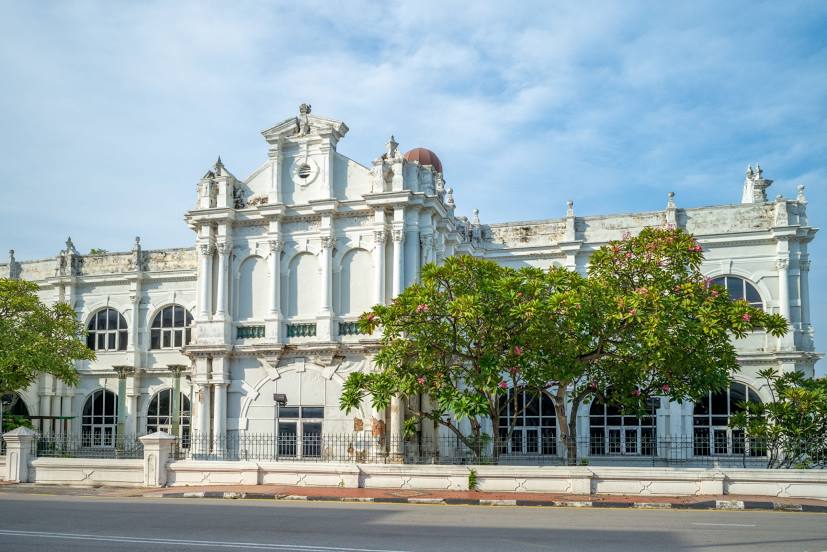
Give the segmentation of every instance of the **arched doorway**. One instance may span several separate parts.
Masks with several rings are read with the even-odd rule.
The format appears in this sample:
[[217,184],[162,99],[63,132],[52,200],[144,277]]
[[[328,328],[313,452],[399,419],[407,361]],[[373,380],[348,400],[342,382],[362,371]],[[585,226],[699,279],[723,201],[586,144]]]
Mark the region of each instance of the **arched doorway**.
[[81,423],[81,431],[82,447],[98,447],[107,448],[115,446],[117,427],[118,406],[116,394],[107,390],[99,389],[91,394],[84,404]]

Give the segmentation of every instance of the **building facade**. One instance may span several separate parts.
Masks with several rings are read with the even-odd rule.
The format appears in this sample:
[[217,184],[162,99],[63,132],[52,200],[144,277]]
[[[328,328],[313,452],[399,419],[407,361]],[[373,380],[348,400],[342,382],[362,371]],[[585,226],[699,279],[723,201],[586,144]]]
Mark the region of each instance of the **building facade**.
[[[96,361],[78,363],[81,384],[71,388],[46,375],[19,396],[16,411],[30,414],[42,431],[92,434],[95,445],[107,446],[117,429],[118,411],[129,435],[171,428],[173,410],[181,411],[179,431],[219,437],[235,432],[292,434],[300,437],[358,431],[400,433],[406,405],[397,399],[386,412],[372,411],[369,405],[347,415],[337,408],[342,385],[351,372],[371,370],[378,336],[360,334],[355,320],[375,303],[386,302],[418,278],[421,265],[460,254],[484,257],[508,266],[563,266],[585,273],[591,253],[609,241],[649,226],[674,225],[694,234],[705,250],[704,272],[727,287],[732,295],[788,318],[791,331],[780,340],[758,331],[737,342],[741,371],[724,397],[712,397],[706,406],[661,402],[650,421],[624,424],[624,418],[600,405],[584,406],[578,417],[580,435],[604,436],[608,452],[641,454],[641,440],[652,434],[719,439],[733,403],[740,400],[768,400],[768,392],[755,374],[766,366],[813,375],[817,358],[809,309],[809,244],[816,232],[807,222],[807,203],[802,185],[796,198],[767,199],[770,184],[759,167],[747,170],[740,203],[697,208],[678,208],[673,193],[665,194],[663,211],[578,217],[569,201],[565,218],[483,225],[476,210],[471,220],[456,215],[452,189],[446,186],[439,157],[423,147],[402,153],[393,137],[369,167],[337,153],[337,144],[349,130],[344,123],[314,115],[307,104],[298,113],[262,133],[268,147],[265,161],[243,181],[236,178],[220,160],[198,181],[196,202],[185,218],[195,235],[194,247],[144,251],[137,237],[130,252],[81,255],[70,239],[55,258],[18,262],[13,251],[0,276],[37,281],[44,302],[68,301],[89,330],[88,345],[97,351]],[[538,435],[554,431],[554,420],[537,411],[538,422],[525,420],[514,452],[529,452]],[[277,410],[276,393],[287,395],[287,404]]]

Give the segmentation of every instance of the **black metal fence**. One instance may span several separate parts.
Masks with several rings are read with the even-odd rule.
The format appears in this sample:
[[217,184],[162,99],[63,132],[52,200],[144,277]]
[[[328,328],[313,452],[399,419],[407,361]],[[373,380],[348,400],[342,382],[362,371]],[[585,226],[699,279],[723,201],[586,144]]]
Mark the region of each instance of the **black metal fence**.
[[[465,441],[453,436],[441,436],[435,439],[374,436],[369,432],[301,435],[230,431],[220,438],[194,433],[177,442],[172,456],[176,459],[278,462],[283,461],[362,463],[545,465],[646,466],[760,468],[827,468],[827,445],[823,443],[777,443],[735,434],[725,439],[710,440],[691,436],[631,439],[590,435],[571,443],[558,436],[513,436],[509,439],[489,439],[478,443]],[[32,454],[37,457],[94,458],[126,459],[143,457],[143,446],[136,435],[43,434],[33,441]],[[0,438],[1,451],[5,452],[5,442]]]
[[732,439],[710,443],[688,437],[627,441],[617,441],[611,438],[588,437],[579,439],[573,445],[558,437],[545,437],[534,439],[487,440],[481,443],[465,442],[453,436],[441,436],[436,439],[416,439],[375,437],[369,433],[331,434],[298,436],[294,434],[260,434],[232,431],[219,438],[195,434],[178,444],[174,455],[177,459],[328,462],[363,463],[543,465],[565,465],[570,464],[593,465],[715,467],[765,468],[770,467],[803,468],[827,468],[827,458],[822,449],[804,444],[800,450],[792,451],[796,461],[778,462],[788,456],[758,439]]
[[133,435],[116,436],[110,435],[89,434],[42,434],[32,442],[32,455],[39,457],[88,458],[127,459],[143,458],[143,446],[137,436]]

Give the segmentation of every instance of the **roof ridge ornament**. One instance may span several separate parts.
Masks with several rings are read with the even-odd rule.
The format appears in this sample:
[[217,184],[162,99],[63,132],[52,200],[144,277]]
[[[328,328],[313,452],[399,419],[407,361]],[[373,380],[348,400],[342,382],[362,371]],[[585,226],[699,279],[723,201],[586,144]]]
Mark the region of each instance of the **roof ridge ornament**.
[[763,168],[756,162],[755,170],[750,164],[747,169],[743,186],[742,199],[741,203],[747,204],[750,203],[764,203],[768,201],[766,191],[773,182],[773,180],[763,178]]

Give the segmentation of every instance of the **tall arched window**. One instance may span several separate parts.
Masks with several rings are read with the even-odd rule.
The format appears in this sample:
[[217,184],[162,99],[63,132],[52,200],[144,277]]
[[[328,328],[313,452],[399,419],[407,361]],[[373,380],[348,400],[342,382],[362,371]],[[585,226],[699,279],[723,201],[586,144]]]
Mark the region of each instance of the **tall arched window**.
[[765,453],[764,448],[755,443],[747,443],[743,430],[734,430],[729,427],[731,416],[736,413],[744,410],[742,404],[747,402],[762,403],[756,391],[743,383],[732,382],[725,390],[715,393],[710,393],[706,398],[695,403],[693,420],[694,426],[694,455],[699,456],[739,454],[748,453],[752,456],[760,456]]
[[126,350],[128,341],[128,335],[126,319],[116,310],[112,308],[105,308],[93,315],[88,324],[87,346],[91,349],[97,351],[122,351]]
[[[508,396],[500,399],[499,434],[499,444],[501,454],[534,454],[557,455],[556,440],[556,420],[553,402],[546,395],[539,396],[524,392],[518,393],[516,409],[514,403],[514,389],[509,389]],[[514,420],[513,430],[508,441],[509,428]],[[516,422],[513,418],[516,411]]]
[[171,305],[164,308],[156,314],[151,325],[151,337],[150,349],[172,349],[179,348],[190,343],[191,337],[191,326],[193,318],[189,312],[184,307],[177,305]]
[[716,278],[713,280],[713,284],[720,285],[727,289],[729,295],[732,300],[744,300],[752,306],[757,308],[764,309],[762,298],[754,285],[741,277],[729,275]]
[[649,398],[647,402],[648,415],[640,417],[626,413],[617,405],[596,400],[591,403],[589,416],[590,426],[590,454],[595,456],[606,455],[651,455],[655,454],[656,436],[656,426],[655,413],[660,404],[660,398]]
[[114,393],[100,388],[89,397],[83,407],[82,424],[82,445],[89,447],[113,447],[115,443],[118,410],[117,397]]
[[[148,407],[146,429],[148,434],[158,431],[162,431],[172,434],[173,402],[173,389],[169,388],[158,392],[151,400]],[[183,393],[179,393],[179,423],[178,436],[183,444],[189,442],[191,422],[191,411],[189,398]]]

